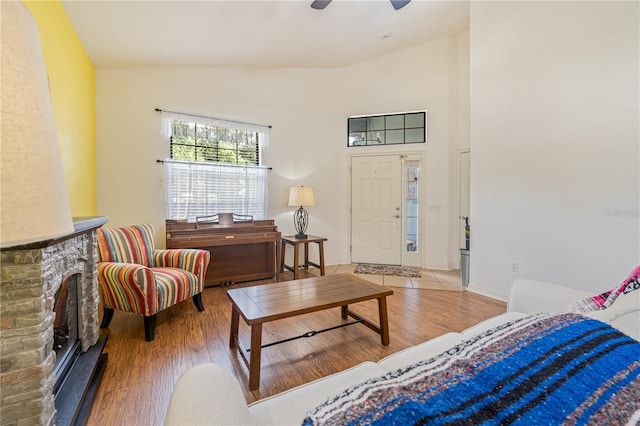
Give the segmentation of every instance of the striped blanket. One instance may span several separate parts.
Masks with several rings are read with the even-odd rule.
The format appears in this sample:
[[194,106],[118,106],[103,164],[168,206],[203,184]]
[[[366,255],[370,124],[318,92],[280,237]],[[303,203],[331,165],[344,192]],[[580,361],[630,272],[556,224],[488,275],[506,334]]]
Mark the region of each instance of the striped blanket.
[[606,324],[577,314],[563,314],[530,316],[490,330],[435,357],[389,373],[348,389],[309,412],[302,425],[358,425],[465,424],[469,425],[490,424],[554,425],[567,424],[621,425],[640,424],[640,343]]

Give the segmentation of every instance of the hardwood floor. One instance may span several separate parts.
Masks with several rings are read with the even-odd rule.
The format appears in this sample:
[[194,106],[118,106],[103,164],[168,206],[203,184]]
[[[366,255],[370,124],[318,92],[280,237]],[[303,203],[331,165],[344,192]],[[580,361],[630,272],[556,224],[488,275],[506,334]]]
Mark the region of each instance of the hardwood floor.
[[[367,360],[376,361],[388,355],[447,332],[462,330],[505,311],[506,303],[467,291],[435,290],[407,286],[393,288],[395,294],[387,298],[391,344],[385,347],[380,344],[380,336],[361,325],[353,325],[263,349],[260,389],[248,392],[248,372],[239,355],[228,345],[231,311],[226,292],[230,287],[208,287],[203,293],[204,312],[198,312],[191,301],[186,301],[158,314],[155,338],[153,342],[145,342],[142,316],[116,311],[108,330],[103,330],[109,337],[105,350],[108,354],[108,364],[89,419],[88,425],[162,425],[173,387],[178,378],[191,367],[203,363],[218,363],[230,369],[241,383],[247,401],[251,402],[327,375],[341,371]],[[334,309],[268,323],[263,326],[263,344],[300,335],[313,330],[318,331],[341,323],[340,310]],[[368,301],[352,306],[353,310],[368,318],[377,319],[377,301]],[[240,320],[240,337],[248,347],[250,329]],[[451,274],[439,273],[442,282],[452,281]],[[317,274],[317,270],[301,271],[302,277]],[[283,273],[281,279],[292,279],[292,273]],[[270,282],[261,281],[234,285],[239,286]],[[343,271],[338,268],[327,268],[327,273]]]

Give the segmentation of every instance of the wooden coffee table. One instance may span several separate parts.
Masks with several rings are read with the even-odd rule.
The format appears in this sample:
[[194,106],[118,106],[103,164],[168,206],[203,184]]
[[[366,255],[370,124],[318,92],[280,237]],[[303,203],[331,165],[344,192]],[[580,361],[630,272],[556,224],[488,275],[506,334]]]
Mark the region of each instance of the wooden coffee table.
[[[259,388],[262,339],[262,323],[333,308],[340,307],[342,320],[352,317],[358,320],[381,336],[381,343],[385,346],[389,344],[389,333],[386,301],[386,297],[392,295],[393,291],[361,279],[352,274],[335,274],[337,275],[324,276],[264,285],[252,286],[228,290],[227,293],[232,303],[232,310],[229,347],[237,348],[249,370],[249,390],[255,390]],[[348,309],[347,305],[372,299],[378,299],[379,326]],[[251,328],[250,351],[246,350],[238,338],[239,320],[240,315]]]

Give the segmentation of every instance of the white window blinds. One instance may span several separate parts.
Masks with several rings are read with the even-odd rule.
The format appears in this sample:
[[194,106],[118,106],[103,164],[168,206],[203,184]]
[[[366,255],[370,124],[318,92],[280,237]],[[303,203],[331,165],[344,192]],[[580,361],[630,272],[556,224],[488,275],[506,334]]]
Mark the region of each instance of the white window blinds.
[[168,219],[195,221],[196,217],[212,215],[218,213],[234,213],[253,216],[257,220],[266,218],[267,204],[267,178],[268,168],[260,166],[245,166],[222,164],[206,162],[190,162],[166,160],[167,215]]

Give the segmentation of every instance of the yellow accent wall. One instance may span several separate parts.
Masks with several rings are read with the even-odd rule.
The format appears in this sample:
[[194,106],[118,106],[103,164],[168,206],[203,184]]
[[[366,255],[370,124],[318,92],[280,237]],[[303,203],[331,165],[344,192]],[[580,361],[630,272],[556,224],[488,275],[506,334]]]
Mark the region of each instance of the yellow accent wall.
[[96,151],[95,76],[94,68],[63,7],[59,0],[39,1],[24,0],[23,2],[35,18],[40,31],[58,135],[72,216],[97,216]]

